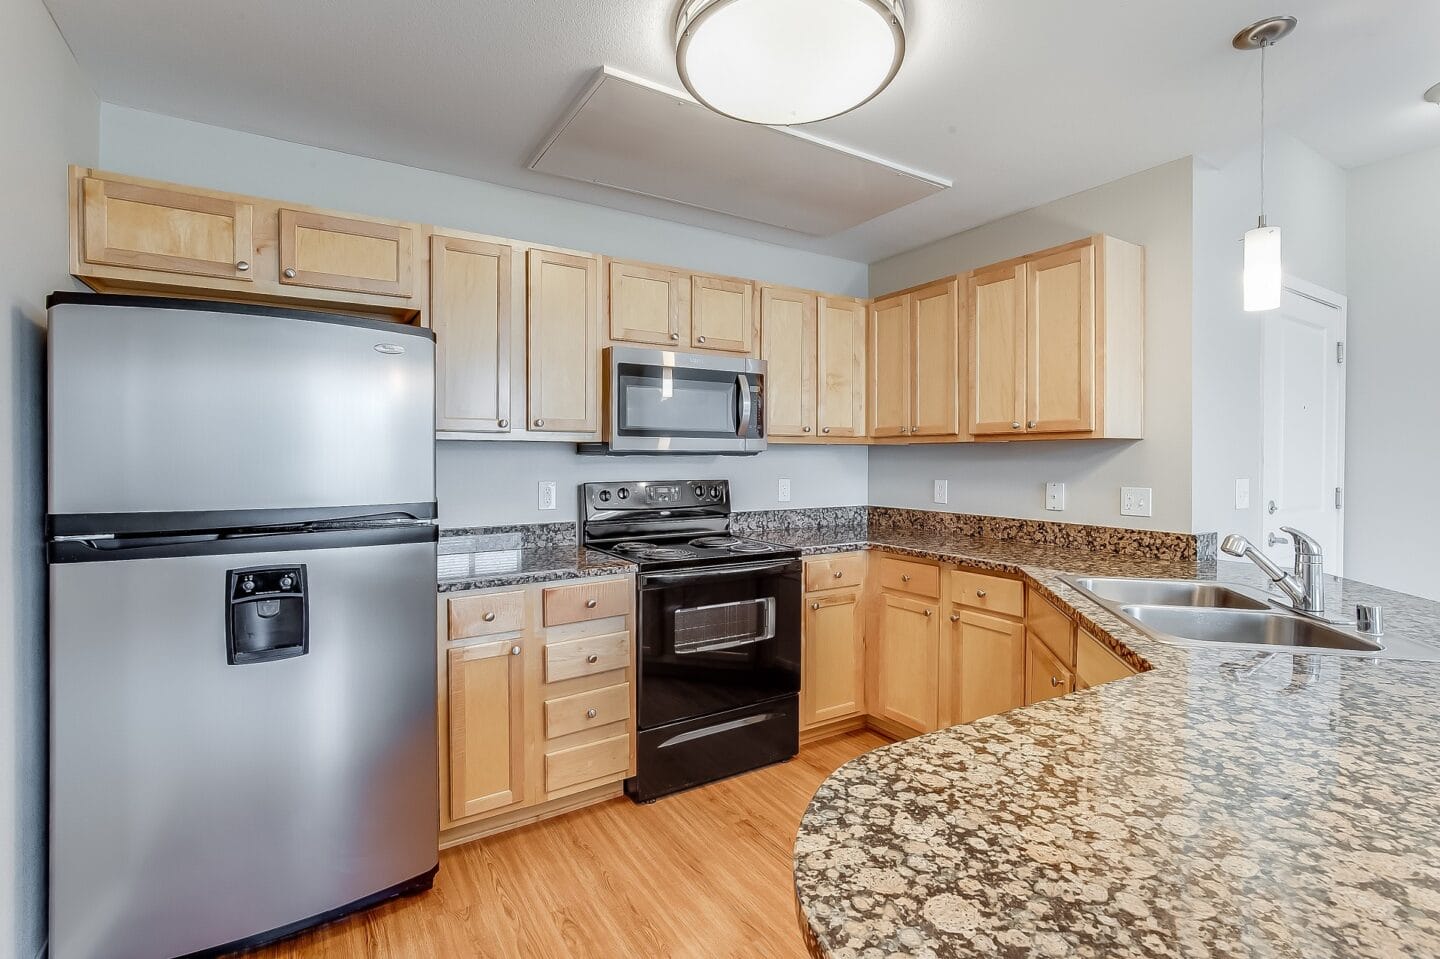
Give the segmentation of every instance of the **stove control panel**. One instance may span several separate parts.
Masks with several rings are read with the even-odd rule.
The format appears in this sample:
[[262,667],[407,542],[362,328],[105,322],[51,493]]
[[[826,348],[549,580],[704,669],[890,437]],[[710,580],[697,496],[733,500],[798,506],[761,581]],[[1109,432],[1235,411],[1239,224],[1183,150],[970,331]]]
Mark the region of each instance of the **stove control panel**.
[[582,503],[590,511],[692,508],[697,507],[728,508],[729,502],[728,480],[689,480],[685,481],[640,481],[620,483],[593,483],[582,486]]

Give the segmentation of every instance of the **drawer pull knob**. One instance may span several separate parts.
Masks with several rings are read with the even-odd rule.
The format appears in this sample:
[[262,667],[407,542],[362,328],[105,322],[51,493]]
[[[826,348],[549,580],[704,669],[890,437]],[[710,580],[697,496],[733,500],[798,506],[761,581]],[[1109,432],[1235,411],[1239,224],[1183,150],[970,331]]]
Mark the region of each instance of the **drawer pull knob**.
[[820,603],[816,602],[812,602],[810,606],[811,610],[818,610],[820,607]]
[[1011,424],[1011,428],[1017,430],[1021,428],[1021,423],[1017,421],[1013,421]]
[[502,418],[497,421],[497,426],[501,429],[506,429],[510,426],[509,421],[510,420]]
[[843,571],[838,570],[833,573],[834,578],[838,579],[843,578]]
[[1027,429],[1034,429],[1038,426],[1038,421],[1034,420],[1028,420],[1027,423]]
[[957,614],[951,614],[949,618],[951,622],[958,622],[961,617]]
[[810,426],[804,426],[801,430],[805,433],[810,433],[812,429]]
[[679,333],[673,332],[669,334],[671,341],[678,341],[680,337]]
[[831,427],[827,427],[829,426],[823,428],[822,433],[827,434],[831,433]]
[[704,335],[698,336],[698,343],[702,344],[706,343],[707,339]]
[[986,590],[982,588],[977,588],[976,593],[977,598],[984,598],[988,595]]
[[286,268],[283,273],[284,277],[288,279],[294,279],[297,275],[297,271],[293,268]]
[[923,614],[927,617],[931,617],[934,611],[930,609],[925,609]]
[[540,419],[536,419],[534,422],[534,426],[537,428],[542,428],[544,425],[544,418]]
[[596,608],[598,604],[598,600],[595,598],[591,598],[586,601],[586,609],[592,609]]
[[510,649],[510,654],[514,656],[519,656],[521,653],[521,648],[519,645],[515,645]]
[[901,579],[902,583],[907,583],[911,581],[911,576],[908,574],[902,574]]
[[1059,687],[1061,684],[1059,677],[1052,676],[1050,682],[1052,687]]
[[586,711],[586,717],[589,719],[594,719],[598,716],[598,712],[596,708],[591,708]]
[[245,272],[250,269],[250,265],[248,261],[241,260],[236,263],[236,269],[240,272]]
[[598,663],[598,655],[592,654],[587,657],[587,663],[592,665]]
[[487,611],[483,616],[483,620],[488,623],[494,621],[496,617],[495,613],[492,611]]

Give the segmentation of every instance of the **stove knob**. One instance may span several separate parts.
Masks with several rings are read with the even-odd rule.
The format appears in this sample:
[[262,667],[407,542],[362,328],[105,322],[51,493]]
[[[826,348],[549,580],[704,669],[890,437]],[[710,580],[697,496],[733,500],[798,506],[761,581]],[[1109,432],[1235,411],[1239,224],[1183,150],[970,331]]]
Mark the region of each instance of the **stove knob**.
[[709,489],[709,495],[713,498],[719,499],[720,495],[720,488],[716,485],[712,485]]
[[605,502],[609,502],[611,498],[611,493],[607,490],[601,490],[598,494],[598,500],[603,503]]
[[694,495],[698,498],[703,498],[705,493],[705,488],[699,484],[694,484],[693,489]]
[[617,490],[616,495],[622,500],[628,499],[630,493],[628,488],[622,487]]

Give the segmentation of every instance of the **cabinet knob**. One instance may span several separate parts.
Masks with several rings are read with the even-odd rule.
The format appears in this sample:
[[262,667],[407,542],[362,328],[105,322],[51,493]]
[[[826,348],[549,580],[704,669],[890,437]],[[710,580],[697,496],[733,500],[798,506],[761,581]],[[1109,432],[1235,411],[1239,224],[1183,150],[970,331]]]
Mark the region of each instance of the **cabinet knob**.
[[286,268],[283,272],[284,277],[288,279],[292,279],[296,277],[298,272],[293,268]]
[[831,427],[826,427],[822,428],[822,432],[825,434],[829,434],[831,431]]
[[949,618],[951,622],[958,622],[960,618],[959,614],[954,614],[952,613]]
[[902,583],[906,583],[910,582],[912,578],[910,574],[902,574],[901,579]]
[[707,342],[707,338],[703,335],[697,337],[697,342],[703,344]]
[[534,426],[538,428],[543,427],[545,422],[543,418],[534,420]]
[[594,708],[588,708],[585,715],[589,719],[595,719],[598,715],[598,710]]
[[1032,429],[1036,428],[1039,422],[1035,420],[1029,420],[1026,424],[1027,428]]
[[502,419],[497,420],[497,426],[502,429],[508,428],[510,424],[508,419]]
[[521,653],[521,647],[518,645],[516,645],[511,647],[510,654],[513,656],[519,656]]
[[833,573],[834,578],[838,579],[843,578],[844,573],[840,570],[838,570]]
[[1021,428],[1022,424],[1018,421],[1012,421],[1011,428],[1017,430]]
[[802,428],[804,433],[810,433],[812,430],[810,426],[805,426]]
[[923,614],[927,617],[931,617],[933,614],[933,610],[929,609],[925,609]]
[[810,610],[817,610],[820,608],[820,604],[817,602],[812,602],[810,606]]
[[242,260],[236,263],[236,270],[240,272],[247,272],[250,268],[250,262]]
[[983,598],[988,595],[986,590],[982,588],[976,588],[976,596],[979,598]]
[[678,341],[680,337],[679,333],[673,332],[668,335],[672,341]]
[[595,598],[589,598],[585,604],[587,609],[591,609],[596,608],[598,604],[598,600]]
[[1061,680],[1057,676],[1052,676],[1050,681],[1051,687],[1059,687],[1061,684]]
[[483,616],[483,620],[486,622],[493,622],[496,617],[494,611],[487,611]]
[[598,663],[598,655],[592,654],[587,657],[587,664],[594,664]]

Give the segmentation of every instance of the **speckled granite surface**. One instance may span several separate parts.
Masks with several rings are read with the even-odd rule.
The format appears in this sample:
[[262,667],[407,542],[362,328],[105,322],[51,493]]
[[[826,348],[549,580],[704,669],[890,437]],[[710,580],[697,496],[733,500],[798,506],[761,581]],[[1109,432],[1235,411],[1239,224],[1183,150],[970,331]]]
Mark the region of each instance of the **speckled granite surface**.
[[591,577],[634,573],[637,567],[632,563],[591,550],[579,548],[574,544],[572,523],[572,539],[567,543],[547,546],[543,537],[538,540],[529,536],[521,528],[442,531],[438,551],[438,592],[443,593]]
[[[875,750],[842,767],[818,789],[793,847],[797,903],[811,953],[826,957],[957,956],[1048,957],[1430,957],[1440,951],[1440,664],[1170,646],[1140,634],[1059,579],[1065,573],[1218,578],[1254,586],[1265,580],[1247,564],[1150,561],[975,539],[872,534],[872,546],[1019,573],[1151,670],[1121,681]],[[1332,615],[1362,600],[1384,604],[1390,634],[1440,647],[1440,604],[1330,577],[1326,587]],[[854,546],[797,533],[795,543],[813,553]]]

